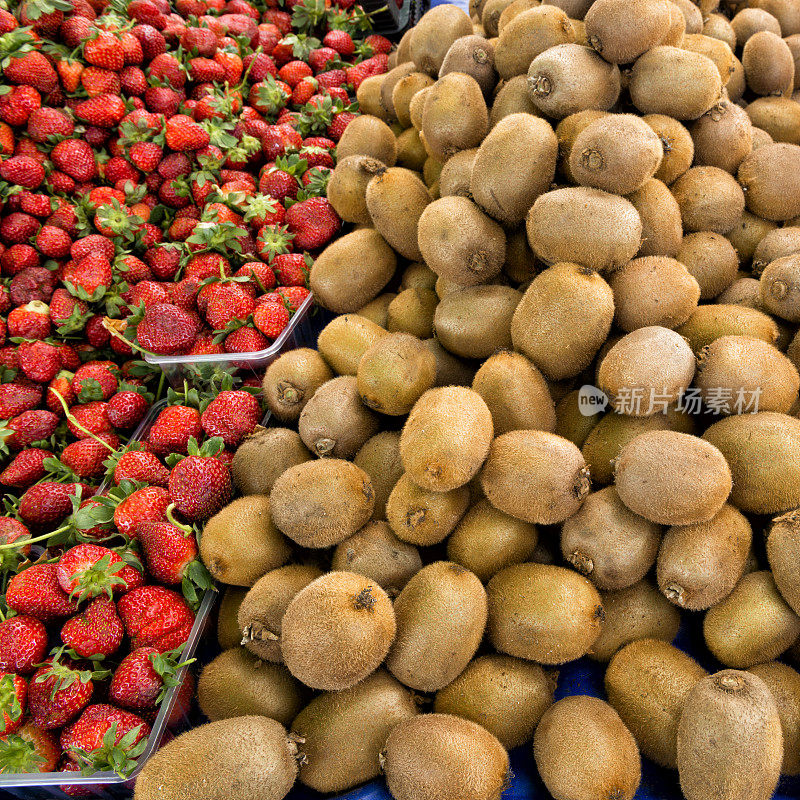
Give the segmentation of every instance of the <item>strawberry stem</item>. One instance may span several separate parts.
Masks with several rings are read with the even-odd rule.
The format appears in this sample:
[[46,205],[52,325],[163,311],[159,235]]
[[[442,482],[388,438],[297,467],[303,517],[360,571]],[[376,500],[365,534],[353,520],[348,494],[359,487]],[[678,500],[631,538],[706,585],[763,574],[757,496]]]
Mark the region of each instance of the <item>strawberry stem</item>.
[[0,551],[15,549],[46,540],[56,535],[69,530],[69,526],[64,526],[56,530],[33,538],[21,538],[14,541],[15,542],[0,545]]
[[50,388],[50,391],[56,396],[64,411],[66,418],[76,427],[81,431],[107,448],[112,454],[116,453],[116,448],[112,447],[109,443],[101,439],[95,434],[86,428],[77,421],[71,413],[67,404],[63,397],[58,390]]
[[172,503],[166,508],[166,516],[169,522],[176,527],[185,532],[187,536],[192,534],[193,530],[191,526],[182,523],[176,520],[173,514],[176,505]]

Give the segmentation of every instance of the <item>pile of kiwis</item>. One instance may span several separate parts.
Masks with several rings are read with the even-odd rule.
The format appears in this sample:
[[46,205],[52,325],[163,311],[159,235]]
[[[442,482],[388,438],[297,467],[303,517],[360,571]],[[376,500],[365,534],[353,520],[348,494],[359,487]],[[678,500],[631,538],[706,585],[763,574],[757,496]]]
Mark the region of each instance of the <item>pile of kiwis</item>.
[[[287,352],[269,365],[262,384],[273,422],[240,444],[231,469],[241,496],[207,523],[200,546],[205,565],[226,588],[217,623],[222,652],[198,677],[198,704],[211,722],[172,741],[144,767],[135,798],[283,798],[296,780],[321,793],[341,793],[383,774],[395,800],[498,800],[510,780],[508,750],[522,745],[555,800],[632,800],[641,782],[641,756],[674,771],[686,800],[768,800],[782,775],[800,776],[800,118],[800,4],[793,0],[475,0],[468,14],[455,5],[436,6],[399,40],[387,74],[366,79],[357,90],[362,112],[341,136],[327,197],[346,224],[345,234],[318,255],[309,284],[328,315],[316,345]],[[604,667],[604,699],[579,695],[555,700],[559,667],[586,656]],[[681,648],[693,634],[705,643],[690,656]]]

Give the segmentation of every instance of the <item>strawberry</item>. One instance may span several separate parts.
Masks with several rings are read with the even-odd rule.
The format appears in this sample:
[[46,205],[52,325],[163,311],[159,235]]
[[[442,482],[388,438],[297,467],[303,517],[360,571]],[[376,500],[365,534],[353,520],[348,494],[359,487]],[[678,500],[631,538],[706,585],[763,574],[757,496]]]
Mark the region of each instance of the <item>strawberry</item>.
[[70,599],[77,598],[78,603],[85,599],[104,594],[111,598],[115,589],[125,583],[119,575],[124,563],[118,553],[100,545],[89,543],[83,543],[70,548],[61,556],[57,565],[57,579],[63,591],[69,594]]
[[22,449],[0,474],[0,483],[15,488],[27,488],[46,476],[44,461],[53,456],[52,452],[41,448]]
[[184,50],[188,52],[192,50],[196,50],[199,56],[209,58],[213,56],[217,50],[217,36],[210,30],[206,28],[196,27],[187,27],[181,36],[180,40]]
[[199,254],[192,256],[186,266],[184,277],[187,279],[194,279],[198,281],[202,281],[211,277],[229,277],[232,273],[230,262],[223,256],[218,253],[210,253]]
[[8,419],[36,408],[42,399],[42,389],[38,384],[18,383],[5,383],[0,386],[0,419]]
[[[233,353],[249,353],[261,351],[269,347],[270,341],[259,331],[252,327],[244,326],[232,332],[224,339],[224,352]],[[234,362],[234,366],[247,368],[248,364],[241,364],[238,362]]]
[[104,597],[98,597],[90,602],[83,612],[67,620],[61,630],[61,639],[65,646],[70,648],[82,658],[94,658],[110,656],[118,650],[122,642],[124,629],[113,601]]
[[[115,255],[115,245],[105,237],[98,234],[89,234],[74,242],[70,250],[70,256],[74,261],[79,262],[88,255],[93,252],[99,252],[105,256],[109,261],[113,260]],[[127,258],[137,260],[132,256],[127,256]]]
[[218,291],[208,302],[205,314],[206,319],[210,326],[216,330],[224,329],[227,324],[235,320],[244,320],[255,308],[255,300],[236,284],[228,286],[220,286]]
[[107,400],[117,391],[118,382],[114,372],[117,366],[111,362],[90,362],[79,367],[75,373],[71,383],[71,387],[80,402],[87,402],[93,400]]
[[64,411],[61,399],[69,408],[76,403],[76,397],[71,385],[71,381],[73,374],[63,369],[48,385],[46,395],[46,404],[51,411],[59,416],[64,416]]
[[24,678],[13,673],[0,671],[0,736],[7,736],[19,728],[22,724],[27,705],[28,689],[28,684]]
[[8,335],[28,339],[43,339],[50,335],[51,327],[48,305],[35,299],[23,306],[19,306],[10,312],[7,319]]
[[41,620],[29,615],[20,614],[0,621],[0,670],[26,675],[34,671],[35,665],[43,661],[47,648],[47,632]]
[[9,183],[18,185],[30,189],[35,189],[44,182],[45,172],[43,167],[37,160],[25,155],[15,155],[0,163],[0,177]]
[[181,583],[186,576],[189,565],[197,559],[198,551],[193,531],[189,526],[178,526],[169,522],[142,522],[136,526],[136,537],[143,548],[149,572],[158,582],[169,585]]
[[253,318],[256,328],[266,336],[271,339],[276,339],[286,327],[289,321],[290,316],[289,312],[282,303],[272,302],[265,302],[258,305],[253,314]]
[[13,276],[25,269],[29,267],[40,267],[40,258],[38,253],[30,244],[11,244],[0,257],[0,264],[2,264],[2,270],[4,275]]
[[55,771],[61,752],[53,736],[50,732],[37,727],[32,722],[27,722],[14,733],[6,737],[0,738],[0,773],[43,773]]
[[128,156],[134,165],[140,170],[147,173],[155,170],[163,157],[163,148],[156,142],[136,142],[131,145],[128,151]]
[[[30,532],[28,528],[18,520],[12,517],[0,517],[0,544],[11,544],[16,541],[30,538]],[[30,546],[23,546],[21,541],[15,551],[27,556],[30,552]]]
[[77,405],[71,409],[72,418],[67,420],[69,432],[77,439],[83,439],[104,434],[111,434],[115,431],[108,417],[108,403],[101,401],[94,401],[81,405]]
[[136,66],[126,66],[119,72],[119,76],[121,87],[125,94],[138,97],[144,94],[148,87],[146,75],[142,69]]
[[30,215],[19,212],[13,212],[3,218],[0,224],[0,236],[5,244],[21,243],[26,242],[35,235],[41,225],[38,220]]
[[32,87],[38,91],[45,94],[53,91],[58,84],[58,77],[54,69],[44,55],[36,51],[26,52],[20,55],[18,51],[10,56],[9,63],[4,68],[4,74],[7,79],[14,83]]
[[73,262],[63,271],[63,280],[70,293],[87,300],[97,299],[96,295],[111,286],[113,278],[113,270],[110,262],[102,253],[97,252],[89,254],[77,263]]
[[275,257],[272,263],[276,278],[279,284],[283,286],[306,286],[308,280],[309,270],[309,266],[306,262],[305,257],[301,254],[282,254]]
[[302,304],[306,301],[310,294],[310,292],[307,288],[299,286],[281,286],[276,289],[276,293],[279,297],[284,305],[289,309],[290,313],[297,311]]
[[60,79],[63,89],[73,94],[78,88],[80,84],[80,79],[84,69],[83,64],[78,60],[67,57],[60,60],[56,63],[56,71]]
[[147,486],[133,492],[119,503],[114,511],[113,519],[117,528],[124,536],[134,537],[136,525],[144,521],[161,521],[167,519],[166,512],[170,502],[169,494],[165,489],[157,486]]
[[[350,112],[342,112],[334,115],[331,123],[326,130],[326,136],[336,142],[338,142],[347,126],[352,120],[356,118],[356,115]],[[352,84],[352,79],[349,80]]]
[[24,342],[19,345],[18,352],[20,368],[27,378],[37,382],[45,384],[50,382],[62,368],[62,359],[58,348],[45,342],[36,341],[34,342]]
[[122,391],[113,395],[108,402],[108,419],[113,426],[118,429],[131,429],[143,419],[149,408],[149,404],[143,395],[135,391]]
[[194,615],[185,601],[178,593],[160,586],[143,586],[128,593],[118,601],[118,610],[134,649],[145,646],[155,647],[161,652],[172,650],[184,644],[194,623]]
[[55,289],[55,275],[44,267],[31,267],[22,270],[13,277],[9,287],[9,296],[14,305],[23,305],[33,300],[48,302]]
[[197,332],[197,325],[195,319],[185,310],[175,305],[167,303],[152,305],[147,308],[143,317],[137,328],[137,340],[140,346],[146,350],[158,354],[174,354],[185,350],[191,346]]
[[119,123],[126,113],[124,102],[120,97],[110,94],[101,94],[78,103],[74,110],[77,117],[90,125],[102,128],[110,128]]
[[316,73],[322,72],[339,62],[339,55],[337,51],[328,47],[321,47],[313,50],[309,53],[308,62]]
[[46,730],[59,728],[73,720],[88,705],[94,690],[94,685],[91,671],[79,671],[66,659],[62,660],[61,653],[57,652],[38,669],[30,681],[28,699],[30,711],[34,724]]
[[[266,291],[274,287],[276,283],[276,277],[272,266],[261,262],[246,262],[235,274],[236,277],[240,277],[247,276],[254,285],[261,291]],[[280,257],[278,256],[275,261]]]
[[122,85],[120,79],[117,73],[93,66],[88,66],[81,72],[80,81],[89,98],[104,94],[111,95],[115,95],[121,93]]
[[23,191],[16,197],[19,201],[21,210],[25,213],[41,218],[50,216],[52,210],[51,205],[51,198],[44,194]]
[[154,486],[167,488],[169,472],[154,454],[146,451],[131,450],[123,454],[119,459],[115,467],[113,476],[115,484],[120,485],[124,480],[145,483]]
[[63,484],[52,481],[46,481],[33,485],[27,489],[21,498],[18,512],[23,521],[29,524],[44,526],[53,523],[58,523],[68,516],[72,508],[72,497],[80,490],[85,498],[92,492],[85,484]]
[[215,458],[196,455],[190,455],[177,463],[171,470],[168,483],[169,496],[178,512],[191,521],[202,520],[211,517],[229,501],[232,495],[230,471]]
[[219,393],[207,407],[201,416],[201,422],[204,432],[210,437],[220,436],[227,448],[236,448],[245,437],[253,432],[258,425],[263,415],[257,399],[248,392],[237,390],[227,390]]
[[167,121],[165,131],[167,145],[173,150],[182,151],[197,150],[207,146],[211,140],[207,131],[198,124],[191,118],[184,115],[176,114]]
[[340,55],[344,57],[349,57],[355,52],[355,45],[351,36],[346,31],[333,29],[327,32],[322,41],[323,45],[334,50]]
[[99,478],[105,473],[104,461],[108,458],[110,452],[116,450],[119,445],[119,440],[117,436],[112,434],[102,434],[97,439],[91,438],[82,439],[67,445],[62,452],[60,459],[62,464],[70,469],[80,478]]
[[74,297],[64,288],[59,287],[55,291],[50,301],[49,308],[49,315],[52,322],[57,328],[59,333],[64,335],[82,330],[88,317],[88,307],[85,302]]
[[272,167],[264,170],[261,175],[259,182],[259,191],[269,195],[278,200],[283,201],[287,198],[296,198],[299,188],[297,181],[294,177],[285,171]]
[[120,71],[125,64],[125,54],[121,43],[118,38],[108,32],[100,30],[93,31],[94,37],[86,40],[83,47],[83,56],[87,63],[112,71]]
[[[97,173],[97,169],[94,152],[88,142],[82,139],[66,139],[57,143],[51,152],[51,159],[56,168],[77,181],[87,182],[93,179]],[[71,253],[73,258],[76,258],[75,254]]]
[[186,454],[190,438],[199,439],[202,435],[202,429],[200,413],[195,409],[187,406],[173,405],[165,408],[159,415],[149,432],[147,440],[155,453],[164,456],[173,453]]
[[59,422],[58,416],[50,411],[40,410],[24,412],[8,421],[7,428],[12,433],[5,438],[5,443],[10,449],[18,450],[29,447],[33,443],[47,439],[54,433]]
[[313,76],[313,69],[306,63],[299,60],[295,60],[287,63],[278,70],[278,77],[292,88],[293,88],[305,78]]
[[167,653],[163,654],[153,647],[142,647],[135,650],[124,658],[115,671],[109,689],[109,698],[119,706],[136,711],[154,709],[163,699],[168,689],[179,684],[176,673],[180,666],[175,656]]
[[294,243],[296,247],[306,250],[315,250],[321,248],[337,234],[341,227],[341,220],[327,199],[320,197],[315,197],[293,204],[286,213],[286,221],[290,232],[294,234]]
[[9,607],[21,614],[29,615],[46,622],[75,613],[77,606],[60,587],[56,571],[56,565],[51,563],[34,564],[10,579],[5,600]]
[[378,34],[370,34],[365,38],[364,43],[370,47],[375,54],[389,54],[392,48],[392,44],[390,40],[383,36]]

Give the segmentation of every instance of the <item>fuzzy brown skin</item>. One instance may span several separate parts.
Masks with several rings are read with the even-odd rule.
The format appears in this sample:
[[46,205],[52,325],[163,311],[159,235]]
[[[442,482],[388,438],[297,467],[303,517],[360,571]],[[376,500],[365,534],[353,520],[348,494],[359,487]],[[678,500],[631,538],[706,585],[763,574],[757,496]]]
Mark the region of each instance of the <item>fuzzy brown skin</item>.
[[662,42],[670,27],[670,17],[669,6],[665,3],[652,2],[648,0],[600,0],[592,4],[584,20],[589,43],[604,59],[613,64],[630,64],[652,47]]
[[[413,63],[405,63],[392,68],[389,72],[385,74],[380,89],[380,104],[385,114],[381,116],[390,122],[396,122],[398,119],[393,100],[393,93],[396,85],[403,79],[416,72],[416,68]],[[418,73],[426,77],[424,73]],[[423,84],[418,88],[424,88]]]
[[537,767],[546,787],[555,800],[592,800],[596,798],[614,798],[618,800],[632,800],[641,780],[641,768],[639,751],[635,740],[618,715],[610,705],[597,698],[585,696],[572,696],[560,700],[545,713],[535,733],[533,752]]
[[797,577],[800,572],[800,517],[797,512],[790,512],[775,519],[769,531],[767,542],[767,554],[776,584],[783,597],[797,614],[800,609],[800,586]]
[[687,171],[672,185],[671,189],[680,207],[685,232],[710,231],[725,235],[733,230],[741,217],[745,207],[745,198],[742,189],[732,175],[716,167],[697,166]]
[[319,352],[310,348],[300,348],[286,352],[280,356],[267,367],[262,385],[267,406],[277,419],[286,422],[297,420],[304,407],[319,387],[334,377],[332,371]]
[[287,428],[273,427],[265,429],[258,429],[241,443],[237,449],[231,465],[231,471],[235,486],[242,495],[268,495],[278,477],[288,468],[311,459],[311,455],[296,432]]
[[755,675],[735,670],[724,670],[699,680],[688,696],[678,729],[677,760],[681,789],[687,800],[769,800],[779,779],[783,753],[781,725],[777,707],[766,684]]
[[571,183],[575,183],[570,166],[570,155],[575,140],[580,133],[593,122],[609,114],[608,112],[590,109],[572,114],[561,120],[555,128],[559,152],[559,170],[567,179]]
[[736,50],[737,44],[735,32],[732,27],[729,19],[722,14],[718,13],[712,13],[704,18],[703,34],[710,37],[718,39],[726,43],[732,51]]
[[247,587],[236,587],[230,586],[225,589],[220,602],[217,621],[217,640],[220,647],[224,650],[240,645],[242,637],[242,632],[238,625],[237,619],[238,609],[249,590]]
[[708,522],[669,528],[665,534],[658,553],[657,572],[659,588],[669,600],[679,607],[695,611],[708,609],[728,596],[744,573],[750,553],[752,541],[752,530],[745,516],[726,503],[719,512]]
[[[800,111],[797,101],[782,97],[761,97],[746,106],[745,111],[754,126],[769,134],[774,141],[800,145]],[[800,51],[800,35],[795,35],[796,40]],[[795,81],[799,80],[795,75]]]
[[762,8],[745,8],[738,11],[731,20],[731,26],[736,36],[737,46],[743,48],[750,37],[760,31],[769,31],[779,36],[782,34],[780,23],[774,15]]
[[529,95],[526,75],[518,75],[503,83],[496,94],[489,113],[489,130],[493,129],[503,118],[512,114],[521,113],[526,113],[536,116],[542,116]]
[[488,613],[486,592],[476,576],[459,565],[449,562],[439,561],[428,565],[411,578],[395,601],[395,612],[397,620],[397,636],[386,661],[387,668],[403,684],[419,691],[430,692],[437,691],[448,684],[460,674],[473,657],[483,637]]
[[716,298],[737,279],[739,263],[736,251],[730,241],[720,234],[708,231],[687,234],[683,240],[677,258],[697,281],[700,289],[700,299],[709,300]]
[[387,309],[386,328],[389,332],[404,332],[422,339],[430,338],[433,334],[434,314],[439,302],[438,297],[433,289],[413,287],[402,291],[391,301]]
[[275,720],[259,716],[246,716],[202,725],[183,733],[160,749],[149,759],[136,779],[134,800],[196,800],[201,797],[210,800],[250,800],[255,796],[268,800],[282,800],[293,786],[297,775],[296,744],[289,740],[285,728]]
[[689,169],[692,165],[694,154],[694,144],[690,134],[686,127],[672,117],[661,114],[648,114],[642,118],[656,133],[661,140],[664,153],[661,163],[654,177],[670,185]]
[[761,293],[761,302],[766,310],[783,319],[793,323],[800,322],[800,285],[797,281],[800,277],[800,252],[775,260],[766,267],[760,277]]
[[199,547],[201,559],[214,578],[224,583],[240,586],[252,586],[261,575],[286,563],[291,555],[290,546],[272,520],[273,509],[268,496],[250,495],[235,500],[220,511],[205,524]]
[[352,127],[348,124],[337,145],[337,155],[340,160],[349,156],[361,155],[370,157],[389,167],[394,165],[397,152],[395,136],[390,127],[381,119],[368,115],[364,115],[357,118],[358,124]]
[[554,433],[570,441],[580,448],[583,446],[589,434],[603,416],[599,411],[591,414],[585,413],[586,409],[581,407],[579,390],[572,390],[562,397],[555,406],[556,422]]
[[454,42],[446,54],[439,72],[439,78],[451,72],[459,72],[468,74],[475,79],[486,97],[490,96],[498,80],[495,64],[494,46],[483,37],[473,35],[462,37]]
[[691,127],[691,133],[695,148],[696,163],[719,168],[734,175],[740,164],[752,151],[752,126],[749,116],[743,109],[724,99],[698,119]]
[[638,190],[627,197],[639,214],[642,224],[641,245],[637,256],[663,256],[675,258],[679,250],[683,235],[683,230],[680,207],[667,186],[656,178],[650,178]]
[[687,34],[697,34],[702,30],[703,20],[702,14],[700,8],[691,0],[673,0],[674,4],[678,6],[683,14],[685,19]]
[[356,91],[356,95],[361,113],[376,117],[384,121],[387,121],[388,116],[381,102],[381,89],[385,75],[381,74],[367,78],[361,83]]
[[369,224],[371,220],[365,199],[367,186],[378,170],[385,169],[383,163],[368,155],[357,154],[341,158],[332,173],[327,190],[327,197],[336,212],[344,221],[361,224]]
[[481,88],[475,79],[463,73],[450,73],[439,79],[427,92],[422,117],[422,130],[427,148],[431,155],[444,162],[458,151],[478,146],[488,130],[488,112]]
[[362,317],[385,329],[388,315],[388,307],[393,299],[397,296],[391,292],[384,292],[374,299],[358,310],[357,314]]
[[428,157],[427,152],[416,128],[410,127],[398,135],[397,139],[398,155],[396,165],[417,172],[422,172],[425,163]]
[[368,475],[372,485],[375,497],[373,515],[374,519],[385,520],[386,503],[393,487],[404,472],[399,448],[400,444],[400,433],[395,431],[379,432],[365,443],[354,457],[353,463],[360,468]]
[[677,745],[678,727],[687,697],[694,687],[707,673],[699,664],[686,654],[664,641],[651,639],[645,639],[629,643],[612,658],[605,675],[605,686],[609,701],[635,737],[643,753],[660,765],[672,769],[677,767]]
[[738,306],[718,304],[714,305],[701,305],[684,325],[680,326],[677,332],[688,341],[695,353],[699,354],[702,349],[721,336],[732,335],[753,336],[771,344],[777,343],[779,336],[779,330],[774,320],[768,315],[759,310]]
[[[419,91],[434,84],[434,79],[424,73],[416,72],[411,72],[400,77],[395,83],[391,84],[391,104],[399,124],[404,128],[410,128],[412,124],[410,114],[410,102],[414,95]],[[383,83],[383,89],[387,90],[387,84]]]
[[269,572],[257,581],[242,600],[237,613],[237,627],[241,632],[237,644],[241,643],[251,652],[264,661],[282,663],[280,644],[281,621],[288,605],[297,593],[323,573],[312,565],[289,564]]
[[793,88],[795,73],[795,64],[792,52],[780,35],[767,31],[760,31],[749,38],[742,51],[742,59],[748,86],[754,93],[762,96],[775,95],[789,96]]
[[703,627],[706,644],[719,661],[729,667],[743,669],[776,658],[786,651],[800,636],[800,619],[780,595],[770,570],[747,573],[727,597],[709,610],[706,614]]
[[382,337],[388,335],[384,328],[359,315],[353,314],[345,314],[334,318],[319,334],[317,344],[319,352],[330,366],[339,375],[356,375],[359,362],[364,353]]
[[[777,224],[759,217],[746,210],[737,226],[727,237],[736,251],[740,264],[748,264],[753,257],[760,243],[769,233],[777,228]],[[765,263],[757,270],[759,275],[766,263]]]
[[474,722],[446,714],[423,714],[399,724],[392,729],[383,752],[384,770],[389,790],[396,800],[451,800],[455,797],[465,800],[498,800],[507,783],[509,776],[508,754],[498,740],[490,733]]
[[456,40],[473,33],[472,23],[468,15],[456,6],[448,5],[431,9],[413,29],[409,37],[408,54],[418,70],[435,77],[438,75],[447,52]]
[[800,215],[800,146],[786,143],[774,143],[757,149],[744,160],[737,171],[737,177],[745,192],[747,207],[751,212],[768,220],[779,222],[789,220]]
[[443,167],[440,176],[440,195],[443,197],[452,195],[471,198],[470,183],[473,166],[479,148],[472,149],[460,151],[448,160]]
[[649,580],[645,579],[621,591],[601,593],[605,617],[600,635],[592,647],[589,657],[598,661],[607,662],[624,646],[640,639],[656,639],[671,643],[677,634],[680,623],[680,613],[656,588]]
[[552,705],[555,682],[538,664],[507,656],[493,654],[478,657],[450,684],[437,692],[433,709],[435,713],[451,714],[476,722],[498,738],[502,745],[508,749],[519,746],[530,740],[543,713]]
[[453,355],[442,346],[436,338],[429,338],[423,342],[433,354],[437,362],[436,387],[441,387],[454,385],[459,386],[470,386],[475,374],[475,367]]
[[734,54],[730,47],[724,42],[701,33],[685,34],[681,47],[685,50],[703,55],[710,59],[715,65],[720,75],[722,85],[726,86],[734,70]]
[[785,258],[800,253],[800,227],[792,226],[787,226],[780,228],[773,228],[762,237],[755,248],[752,255],[753,261],[753,271],[757,276],[761,275],[766,267],[775,260]]

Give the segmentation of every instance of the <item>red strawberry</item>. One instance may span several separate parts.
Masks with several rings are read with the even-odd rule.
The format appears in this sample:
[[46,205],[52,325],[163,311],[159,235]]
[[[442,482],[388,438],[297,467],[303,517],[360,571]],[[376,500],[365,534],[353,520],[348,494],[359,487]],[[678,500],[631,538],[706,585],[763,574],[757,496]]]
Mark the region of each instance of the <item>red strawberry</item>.
[[39,448],[21,450],[15,457],[11,463],[6,466],[0,474],[0,483],[15,488],[27,488],[45,477],[46,471],[44,465],[45,460],[53,456],[50,451]]
[[227,324],[235,320],[244,320],[255,308],[255,300],[238,285],[218,286],[218,290],[208,302],[205,314],[206,319],[209,325],[216,330],[224,329]]
[[275,286],[276,282],[276,277],[272,266],[261,262],[246,262],[235,274],[236,277],[248,276],[253,284],[261,291],[267,291]]
[[20,344],[18,349],[19,365],[25,376],[34,381],[45,384],[50,382],[62,368],[62,359],[58,349],[53,345],[40,341],[24,342]]
[[28,674],[34,671],[35,665],[43,661],[47,648],[47,632],[42,621],[32,616],[20,614],[0,621],[0,670],[22,674]]
[[33,616],[46,622],[75,613],[77,606],[62,589],[59,583],[56,571],[56,565],[51,563],[35,564],[13,577],[9,582],[6,597],[7,605],[19,613]]
[[45,174],[43,166],[37,160],[25,155],[15,155],[0,163],[0,177],[7,182],[31,189],[37,188],[44,180]]
[[79,478],[97,478],[102,476],[105,471],[104,461],[119,447],[119,440],[117,436],[112,434],[102,434],[98,439],[88,438],[76,441],[67,445],[62,452],[60,459],[62,464],[72,470]]
[[183,33],[180,40],[184,50],[188,52],[195,49],[199,56],[211,58],[217,50],[217,44],[218,40],[216,34],[212,31],[206,28],[194,27],[188,27]]
[[137,328],[137,340],[140,346],[146,350],[158,354],[174,354],[185,350],[191,346],[197,332],[197,325],[194,317],[182,308],[168,303],[154,304],[146,309],[144,316]]
[[198,124],[191,118],[184,115],[176,114],[167,121],[165,131],[167,145],[173,150],[182,151],[197,150],[207,146],[211,140],[207,131]]
[[83,484],[63,484],[52,481],[47,481],[30,486],[22,496],[19,507],[19,515],[26,523],[36,525],[47,525],[60,522],[69,515],[72,509],[72,497],[81,487],[84,498],[90,494],[90,490]]
[[114,470],[114,482],[118,485],[126,480],[135,481],[166,488],[168,481],[169,472],[154,454],[146,451],[131,450],[125,453],[120,457]]
[[339,61],[339,55],[336,50],[328,47],[321,47],[311,51],[308,58],[308,62],[316,73],[324,71]]
[[64,410],[61,401],[62,399],[69,408],[76,403],[76,397],[71,385],[72,373],[65,371],[61,371],[48,385],[46,395],[46,404],[51,411],[59,416],[64,416]]
[[392,44],[390,40],[383,36],[378,34],[369,34],[364,41],[365,44],[372,48],[373,53],[378,54],[389,54],[392,48]]
[[40,410],[24,412],[8,421],[7,427],[12,433],[5,439],[5,443],[10,449],[19,450],[28,447],[35,442],[48,439],[54,433],[59,422],[58,416],[50,411]]
[[[56,144],[51,153],[51,158],[57,169],[76,180],[82,182],[88,182],[95,177],[97,170],[94,152],[88,142],[82,139],[66,139]],[[73,258],[77,257],[73,254]]]
[[38,384],[20,383],[5,383],[0,386],[0,419],[8,419],[24,412],[35,409],[42,399],[42,389]]
[[178,593],[160,586],[143,586],[128,593],[118,601],[118,609],[128,635],[131,639],[133,648],[148,646],[155,647],[161,652],[175,649],[185,643],[194,622],[194,614],[184,600]]
[[310,292],[307,288],[299,286],[283,286],[277,288],[276,292],[282,302],[292,313],[298,310],[301,305],[306,301],[310,294]]
[[176,658],[161,653],[154,647],[142,647],[135,650],[123,659],[114,673],[109,689],[109,698],[120,706],[137,711],[154,709],[163,698],[169,688],[179,685],[175,675],[179,666]]
[[[113,259],[115,255],[115,245],[105,237],[98,234],[89,234],[74,242],[70,251],[70,256],[74,261],[79,262],[88,255],[93,252],[101,252],[109,261]],[[136,258],[129,255],[128,258]]]
[[342,112],[335,115],[331,123],[328,127],[326,133],[329,138],[338,142],[347,126],[352,120],[356,118],[356,115],[350,112]]
[[324,37],[322,41],[323,45],[334,50],[342,56],[347,57],[353,54],[355,50],[355,45],[351,36],[345,30],[329,30]]
[[7,736],[19,728],[22,724],[27,706],[28,684],[24,678],[13,673],[0,671],[0,736]]
[[110,128],[119,123],[125,115],[126,111],[123,100],[118,96],[110,94],[101,94],[78,103],[74,110],[76,115],[82,120],[90,125],[105,128]]
[[181,583],[186,576],[187,568],[197,558],[198,550],[193,531],[190,527],[179,527],[169,522],[143,522],[136,526],[136,538],[141,543],[147,562],[148,571],[159,582],[169,585]]
[[76,717],[88,704],[94,690],[91,671],[78,671],[67,661],[62,661],[58,654],[45,662],[31,678],[28,699],[30,710],[34,724],[44,729],[53,729],[62,727]]
[[229,501],[232,495],[232,484],[229,470],[215,458],[202,456],[189,455],[177,463],[170,473],[168,484],[169,495],[178,512],[191,521],[201,520],[211,517]]
[[306,286],[308,280],[309,270],[309,266],[306,262],[305,257],[301,254],[282,254],[275,257],[272,264],[278,283],[284,286]]
[[43,773],[55,771],[61,752],[52,734],[28,722],[7,738],[0,738],[0,773]]
[[[30,538],[30,532],[28,528],[18,520],[12,517],[0,517],[0,544],[11,544],[18,540]],[[30,554],[30,546],[23,546],[21,541],[20,544],[14,551],[26,555]]]
[[102,253],[96,252],[88,255],[77,263],[73,262],[63,271],[63,281],[71,293],[85,292],[87,299],[92,299],[99,289],[106,289],[110,287],[113,279],[113,270],[110,262]]
[[119,503],[114,511],[114,522],[119,532],[132,538],[135,534],[136,525],[144,521],[162,521],[167,519],[166,512],[170,502],[169,493],[164,489],[157,486],[148,486],[135,491]]
[[10,312],[7,319],[8,331],[8,336],[24,338],[30,340],[37,339],[43,339],[49,336],[51,328],[48,304],[35,300],[23,306],[19,306]]
[[227,390],[219,393],[217,397],[213,399],[201,416],[201,423],[206,434],[211,437],[218,436],[222,438],[226,447],[236,448],[244,437],[252,433],[258,425],[263,415],[257,399],[248,392],[237,390]]
[[264,170],[261,175],[259,182],[259,191],[264,194],[267,194],[278,200],[283,201],[288,197],[293,199],[296,198],[299,188],[297,181],[292,175],[282,170],[272,167]]
[[154,171],[157,167],[163,156],[163,148],[158,144],[154,142],[135,142],[130,147],[128,151],[128,156],[137,168],[146,173]]
[[121,645],[124,633],[122,622],[118,616],[114,602],[108,598],[98,597],[89,603],[85,611],[67,620],[61,630],[61,639],[65,646],[72,649],[82,658],[105,657],[111,655],[117,651]]
[[70,548],[61,556],[57,565],[57,576],[60,588],[79,601],[104,594],[111,598],[115,589],[125,583],[119,575],[124,563],[118,553],[100,545],[89,543],[83,543]]
[[[18,195],[21,210],[25,213],[41,218],[50,216],[52,210],[50,197],[44,194],[35,193],[27,191],[24,191]],[[41,250],[41,246],[37,243],[37,247]],[[40,230],[39,237],[42,235]]]
[[290,316],[289,312],[282,303],[272,302],[265,302],[258,305],[253,314],[253,319],[256,327],[266,336],[271,339],[276,339],[286,327],[289,321]]
[[65,289],[60,287],[55,290],[49,305],[50,319],[57,328],[66,328],[58,332],[64,335],[82,330],[88,317],[88,307],[85,302],[74,297]]
[[7,66],[3,70],[6,78],[14,83],[30,86],[44,94],[52,92],[58,84],[58,76],[48,60],[40,52],[32,51],[20,55],[16,53],[12,55]]
[[112,370],[116,370],[116,365],[111,362],[88,362],[77,369],[70,385],[81,403],[93,400],[107,400],[117,391],[118,381]]
[[[252,327],[244,326],[232,332],[225,338],[224,345],[224,351],[230,353],[247,353],[256,352],[269,348],[270,340],[259,331]],[[236,367],[240,366],[240,362],[233,362]],[[246,368],[248,364],[241,364]]]
[[202,428],[200,414],[196,409],[185,406],[174,405],[166,407],[159,415],[149,432],[147,441],[157,455],[165,456],[173,452],[177,453],[186,454],[190,438],[200,439],[202,435]]
[[135,391],[121,391],[112,396],[108,402],[108,419],[116,429],[130,429],[139,423],[144,417],[149,407],[147,400],[143,395]]
[[5,275],[13,276],[27,268],[40,266],[40,258],[38,253],[31,245],[18,243],[10,246],[0,256],[0,262],[4,276]]
[[83,52],[84,58],[88,63],[112,71],[120,71],[125,64],[125,55],[121,42],[111,33],[100,30],[94,30],[95,38],[90,38],[84,42]]
[[108,403],[101,401],[94,401],[81,405],[76,405],[71,410],[72,419],[68,419],[68,428],[71,434],[77,439],[91,438],[92,435],[98,436],[104,434],[110,434],[114,432],[113,427],[108,417]]
[[294,243],[297,248],[308,250],[315,250],[324,246],[341,229],[341,221],[333,208],[325,198],[315,197],[293,204],[286,213],[286,221],[289,229],[294,235]]
[[33,300],[48,301],[55,289],[55,275],[44,267],[30,267],[21,271],[14,276],[9,287],[10,298],[14,305],[22,305]]

